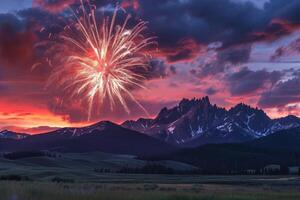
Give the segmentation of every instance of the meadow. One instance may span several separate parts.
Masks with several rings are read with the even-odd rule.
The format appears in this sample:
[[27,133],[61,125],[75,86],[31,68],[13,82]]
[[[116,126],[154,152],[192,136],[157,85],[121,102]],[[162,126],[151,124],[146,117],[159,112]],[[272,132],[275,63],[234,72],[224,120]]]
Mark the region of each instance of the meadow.
[[299,186],[270,185],[266,184],[260,185],[243,185],[238,184],[234,185],[222,184],[186,184],[140,183],[121,184],[103,183],[61,183],[39,182],[16,182],[7,181],[3,182],[0,182],[0,200],[84,200],[172,200],[255,200],[300,200],[300,193]]
[[[170,200],[197,200],[300,200],[300,176],[228,176],[190,175],[136,174],[116,173],[112,171],[120,169],[122,166],[137,167],[145,165],[145,161],[139,160],[132,156],[120,155],[113,155],[96,152],[85,154],[65,154],[54,157],[39,157],[23,158],[12,160],[0,158],[0,200]],[[176,167],[179,170],[184,170],[193,169],[193,166],[178,162],[170,161],[160,161],[160,165]],[[98,169],[110,169],[110,172],[100,171]]]

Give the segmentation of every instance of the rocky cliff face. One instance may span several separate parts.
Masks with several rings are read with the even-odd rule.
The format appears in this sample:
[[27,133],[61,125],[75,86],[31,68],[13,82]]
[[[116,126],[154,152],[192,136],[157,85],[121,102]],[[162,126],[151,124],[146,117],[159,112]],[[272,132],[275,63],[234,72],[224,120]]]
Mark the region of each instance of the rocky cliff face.
[[191,146],[195,146],[208,143],[216,143],[239,142],[247,141],[253,139],[262,137],[273,133],[277,131],[296,127],[300,126],[300,119],[294,116],[289,116],[284,118],[271,120],[263,110],[257,108],[253,108],[244,104],[239,104],[229,110],[211,104],[208,96],[201,99],[191,99],[193,100],[184,99],[176,106],[170,109],[166,108],[163,108],[155,119],[140,119],[136,121],[126,121],[121,126],[147,134],[173,144]]

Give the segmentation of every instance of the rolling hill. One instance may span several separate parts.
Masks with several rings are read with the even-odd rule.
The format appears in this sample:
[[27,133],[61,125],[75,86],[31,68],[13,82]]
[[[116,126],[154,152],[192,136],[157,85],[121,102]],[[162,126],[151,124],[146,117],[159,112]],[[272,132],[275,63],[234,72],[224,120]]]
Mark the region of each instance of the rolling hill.
[[[24,175],[34,180],[50,180],[57,177],[81,181],[103,181],[103,177],[108,176],[110,181],[114,181],[114,175],[104,175],[110,172],[116,172],[125,167],[130,168],[140,168],[148,164],[150,162],[136,159],[136,156],[122,155],[110,154],[98,152],[90,152],[86,153],[69,153],[57,154],[54,156],[45,156],[27,157],[10,160],[0,156],[0,177],[2,176],[14,174],[15,175]],[[181,171],[197,169],[194,166],[180,162],[164,160],[166,161],[154,161],[150,163]]]
[[130,130],[109,122],[101,122],[91,126],[80,128],[66,128],[44,134],[29,136],[21,140],[5,139],[0,139],[0,151],[21,151],[46,150],[64,152],[86,152],[99,151],[109,153],[139,155],[155,155],[160,154],[163,152],[171,152],[176,150],[176,148],[152,137]]

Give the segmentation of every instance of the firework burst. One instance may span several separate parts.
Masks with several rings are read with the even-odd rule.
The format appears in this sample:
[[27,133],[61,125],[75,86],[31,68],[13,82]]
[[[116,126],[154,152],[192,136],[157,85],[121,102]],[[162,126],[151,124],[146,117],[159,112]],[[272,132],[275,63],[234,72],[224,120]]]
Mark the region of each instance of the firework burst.
[[133,87],[144,88],[142,81],[145,77],[138,72],[137,68],[148,68],[148,56],[144,51],[150,44],[154,44],[154,37],[143,37],[143,32],[147,29],[146,22],[142,21],[138,22],[133,28],[128,29],[129,14],[120,25],[116,23],[116,19],[119,8],[117,7],[111,17],[105,17],[100,24],[96,18],[96,7],[87,2],[88,6],[81,0],[81,6],[74,14],[75,22],[65,27],[61,37],[67,50],[67,56],[62,56],[62,64],[55,68],[50,76],[47,86],[57,86],[63,89],[67,93],[69,98],[78,97],[88,103],[88,119],[90,119],[93,108],[96,105],[101,107],[107,98],[111,109],[115,107],[118,101],[129,114],[130,111],[126,101],[127,96],[146,112],[143,106],[137,100],[131,92]]

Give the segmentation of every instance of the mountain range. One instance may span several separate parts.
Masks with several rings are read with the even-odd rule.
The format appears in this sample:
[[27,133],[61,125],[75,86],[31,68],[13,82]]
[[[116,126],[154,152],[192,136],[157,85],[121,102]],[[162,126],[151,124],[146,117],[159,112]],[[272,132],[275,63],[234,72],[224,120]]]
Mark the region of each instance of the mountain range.
[[277,119],[271,119],[263,110],[243,104],[239,104],[228,110],[211,104],[208,96],[200,99],[184,99],[176,106],[172,108],[163,108],[154,119],[139,119],[135,121],[127,121],[120,125],[107,121],[103,121],[86,127],[78,128],[63,128],[47,133],[35,135],[31,135],[16,133],[9,131],[4,131],[0,132],[0,151],[46,150],[66,152],[83,152],[100,151],[108,153],[127,154],[142,156],[164,154],[176,151],[179,148],[192,148],[207,144],[230,143],[243,143],[259,139],[271,135],[276,132],[300,127],[300,119],[295,116],[289,116]]
[[27,151],[38,151],[43,150],[65,152],[72,152],[76,153],[97,151],[118,154],[126,154],[142,156],[159,154],[162,152],[173,152],[176,148],[164,142],[132,130],[124,128],[111,122],[103,121],[93,125],[81,128],[65,128],[47,133],[27,136],[22,139],[14,139],[17,137],[6,137],[0,139],[0,152]]
[[176,106],[172,108],[163,108],[154,119],[146,119],[142,118],[135,121],[127,121],[122,124],[123,127],[140,132],[159,139],[171,144],[188,147],[194,147],[205,144],[212,143],[230,143],[243,142],[267,136],[281,130],[285,130],[298,127],[300,126],[300,118],[291,115],[289,116],[277,119],[272,119],[261,109],[251,107],[242,103],[235,106],[228,110],[211,104],[208,96],[201,99],[184,99]]

